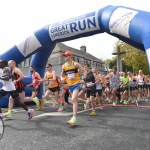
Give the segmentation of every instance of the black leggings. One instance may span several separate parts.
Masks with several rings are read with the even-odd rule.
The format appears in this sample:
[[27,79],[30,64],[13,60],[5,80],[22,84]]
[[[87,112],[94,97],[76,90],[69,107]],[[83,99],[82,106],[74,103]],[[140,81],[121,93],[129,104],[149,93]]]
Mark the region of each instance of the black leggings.
[[[10,94],[13,99],[17,102],[17,104],[27,111],[28,111],[28,109],[26,105],[22,102],[19,96],[19,95],[16,90],[12,91],[4,91],[2,88],[0,91],[0,98],[4,97],[5,95]],[[0,113],[2,113],[1,108],[0,109]]]
[[65,102],[68,103],[69,93],[68,89],[65,94]]

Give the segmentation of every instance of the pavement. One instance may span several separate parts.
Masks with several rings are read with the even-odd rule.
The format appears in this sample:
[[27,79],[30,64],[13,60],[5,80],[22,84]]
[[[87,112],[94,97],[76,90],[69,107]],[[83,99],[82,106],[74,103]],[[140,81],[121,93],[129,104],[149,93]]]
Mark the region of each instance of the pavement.
[[[96,109],[98,115],[93,117],[89,116],[90,111],[85,112],[82,105],[79,105],[78,124],[76,127],[71,127],[65,123],[70,119],[72,112],[72,105],[68,105],[63,113],[56,112],[56,109],[52,108],[50,104],[46,104],[44,111],[35,111],[35,117],[31,120],[27,120],[27,113],[23,110],[19,108],[14,109],[15,113],[13,115],[11,119],[4,122],[5,126],[5,131],[3,136],[0,142],[0,150],[150,150],[150,102],[144,102],[140,105],[146,107],[139,107],[133,106],[131,107],[127,106],[123,106],[113,107],[110,105],[106,105],[103,110]],[[3,111],[7,111],[4,108]]]

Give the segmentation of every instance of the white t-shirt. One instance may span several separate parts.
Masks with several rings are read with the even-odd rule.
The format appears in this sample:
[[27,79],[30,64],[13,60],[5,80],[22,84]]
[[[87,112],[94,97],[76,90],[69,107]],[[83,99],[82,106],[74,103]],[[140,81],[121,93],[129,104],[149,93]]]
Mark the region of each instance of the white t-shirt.
[[[5,91],[12,91],[16,90],[14,83],[13,83],[11,78],[7,81],[1,80],[3,84],[2,90],[3,89]],[[2,72],[5,70],[2,70],[1,75],[1,77],[6,75],[5,74],[5,73]],[[7,67],[7,69],[11,69],[9,68]],[[4,69],[5,69],[5,68],[4,67]]]

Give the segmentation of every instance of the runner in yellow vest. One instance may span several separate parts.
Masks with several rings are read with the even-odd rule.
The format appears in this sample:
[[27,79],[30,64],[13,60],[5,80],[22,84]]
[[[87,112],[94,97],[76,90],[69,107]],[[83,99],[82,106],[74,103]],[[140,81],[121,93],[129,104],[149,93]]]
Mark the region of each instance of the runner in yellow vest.
[[61,55],[64,57],[64,58],[66,62],[62,67],[62,71],[61,76],[62,76],[62,80],[65,80],[66,81],[68,85],[69,91],[72,97],[73,109],[73,117],[68,121],[66,122],[71,125],[76,125],[77,121],[76,115],[77,116],[78,105],[77,100],[78,102],[78,96],[79,90],[81,87],[80,82],[80,78],[79,71],[80,73],[84,72],[84,70],[82,66],[78,63],[74,62],[72,59],[73,53],[69,51],[67,51]]

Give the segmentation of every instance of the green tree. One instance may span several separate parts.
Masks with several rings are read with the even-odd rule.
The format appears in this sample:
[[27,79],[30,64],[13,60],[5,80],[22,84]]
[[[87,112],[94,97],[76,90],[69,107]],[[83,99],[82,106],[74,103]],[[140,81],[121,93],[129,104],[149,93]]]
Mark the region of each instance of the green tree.
[[[129,70],[127,71],[134,71],[132,72],[137,73],[139,69],[140,70],[143,70],[144,74],[148,74],[149,72],[148,68],[148,64],[145,52],[134,47],[126,43],[119,40],[119,41],[116,42],[114,48],[114,52],[118,51],[117,50],[118,45],[120,47],[120,51],[123,52],[125,52],[125,54],[122,54],[122,61],[126,64],[124,64]],[[125,69],[123,65],[123,70]]]

